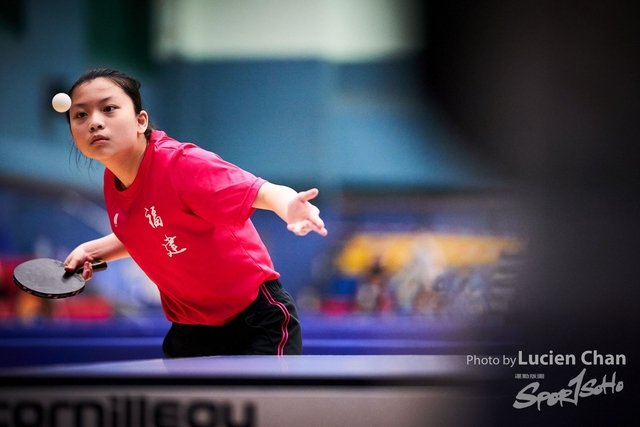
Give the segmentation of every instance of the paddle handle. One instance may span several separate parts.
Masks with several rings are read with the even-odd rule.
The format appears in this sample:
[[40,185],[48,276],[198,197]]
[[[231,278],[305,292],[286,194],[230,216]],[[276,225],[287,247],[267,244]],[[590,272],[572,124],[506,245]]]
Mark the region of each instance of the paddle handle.
[[[94,272],[102,271],[107,269],[107,262],[100,260],[95,260],[91,262],[91,266],[92,266]],[[84,267],[81,267],[77,269],[76,268],[75,273],[80,274],[82,274]]]

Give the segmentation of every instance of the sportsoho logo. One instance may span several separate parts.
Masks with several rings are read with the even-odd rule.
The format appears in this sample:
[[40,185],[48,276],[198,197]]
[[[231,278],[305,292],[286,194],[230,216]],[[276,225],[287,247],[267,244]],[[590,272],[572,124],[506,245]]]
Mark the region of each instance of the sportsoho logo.
[[49,396],[46,400],[33,397],[27,397],[19,399],[0,399],[0,427],[106,427],[117,426],[140,427],[177,427],[181,426],[202,427],[256,427],[256,406],[253,402],[234,403],[223,401],[214,401],[201,398],[188,399],[150,398],[145,396],[123,397],[114,395],[106,397],[79,396],[74,398],[64,397],[58,399]]

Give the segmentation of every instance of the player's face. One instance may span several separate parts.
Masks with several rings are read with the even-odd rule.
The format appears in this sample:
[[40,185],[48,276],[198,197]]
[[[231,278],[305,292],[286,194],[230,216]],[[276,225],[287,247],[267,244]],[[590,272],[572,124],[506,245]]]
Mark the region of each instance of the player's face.
[[97,78],[77,86],[73,94],[72,103],[69,113],[71,133],[76,146],[85,156],[100,161],[104,161],[121,155],[125,155],[143,140],[148,123],[147,112],[135,113],[132,99],[120,87],[110,80],[105,78]]

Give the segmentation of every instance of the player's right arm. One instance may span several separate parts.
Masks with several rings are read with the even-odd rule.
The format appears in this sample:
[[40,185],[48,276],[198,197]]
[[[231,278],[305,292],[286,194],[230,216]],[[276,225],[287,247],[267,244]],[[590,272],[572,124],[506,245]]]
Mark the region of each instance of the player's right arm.
[[127,257],[129,256],[128,251],[115,235],[112,233],[103,237],[83,243],[74,249],[65,260],[64,264],[67,271],[72,271],[83,265],[84,269],[82,275],[85,280],[89,280],[93,272],[91,265],[91,261],[98,259],[108,262]]

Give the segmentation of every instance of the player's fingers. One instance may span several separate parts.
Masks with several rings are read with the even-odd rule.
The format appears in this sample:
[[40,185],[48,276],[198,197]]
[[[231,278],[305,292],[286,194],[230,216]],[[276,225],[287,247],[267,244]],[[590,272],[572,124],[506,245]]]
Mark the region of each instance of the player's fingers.
[[313,229],[311,229],[322,236],[326,236],[328,234],[328,230],[323,226],[325,225],[314,225]]
[[320,218],[320,211],[317,207],[313,206],[313,208],[310,214],[309,218],[313,231],[314,231],[321,235],[326,236],[328,232],[325,227],[324,221]]
[[302,221],[291,224],[290,224],[286,227],[295,234],[299,236],[303,236],[307,234],[310,230],[310,227],[308,221]]
[[81,267],[83,267],[83,263],[89,262],[93,260],[91,256],[86,254],[84,251],[80,251],[77,247],[75,250],[70,253],[67,257],[64,262],[64,269],[67,271],[74,271]]
[[320,227],[315,230],[319,235],[324,236],[328,235],[328,230],[323,226],[324,227]]
[[78,259],[71,255],[64,261],[64,269],[67,271],[75,271],[81,264],[81,260]]
[[305,191],[301,191],[299,194],[300,198],[304,201],[308,201],[314,198],[319,194],[319,190],[317,188],[313,188]]
[[87,260],[84,264],[82,274],[83,279],[86,281],[90,280],[92,278],[93,272],[92,264],[88,261]]
[[302,228],[299,222],[296,223],[287,225],[287,229],[297,235],[301,235],[301,230]]
[[326,232],[325,225],[323,221],[318,215],[311,217],[309,221],[312,227],[313,231],[314,231],[322,235],[326,235],[327,233]]
[[301,236],[306,236],[309,232],[314,231],[323,236],[327,236],[328,232],[324,226],[324,223],[318,217],[319,223],[314,222],[310,220],[301,221],[294,224],[290,224],[286,227],[295,234]]

